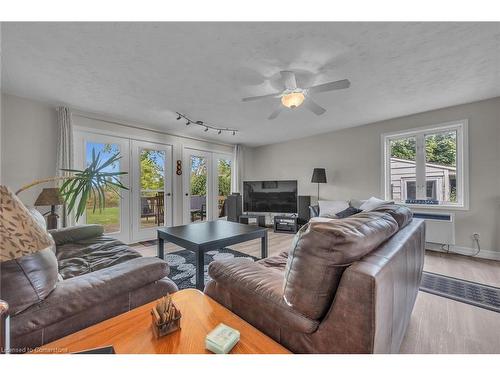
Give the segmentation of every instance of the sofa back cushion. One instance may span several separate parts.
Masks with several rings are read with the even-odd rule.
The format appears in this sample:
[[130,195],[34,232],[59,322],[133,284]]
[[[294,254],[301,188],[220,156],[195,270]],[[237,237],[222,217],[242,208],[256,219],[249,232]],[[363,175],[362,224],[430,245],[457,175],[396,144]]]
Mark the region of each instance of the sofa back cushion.
[[41,251],[16,259],[7,261],[0,263],[0,298],[8,302],[11,314],[14,315],[45,299],[54,289],[58,280],[58,266],[56,257],[52,248],[49,247]]
[[319,320],[324,316],[332,302],[343,272],[349,265],[375,249],[398,231],[398,224],[390,214],[385,212],[360,213],[345,219],[334,219],[307,223],[298,233],[292,245],[285,270],[284,293],[285,302],[291,306],[297,311],[311,319]]
[[395,219],[398,224],[400,230],[405,227],[408,223],[412,221],[413,217],[412,211],[408,208],[404,206],[392,203],[387,203],[380,206],[372,211],[379,212],[384,212],[388,213]]

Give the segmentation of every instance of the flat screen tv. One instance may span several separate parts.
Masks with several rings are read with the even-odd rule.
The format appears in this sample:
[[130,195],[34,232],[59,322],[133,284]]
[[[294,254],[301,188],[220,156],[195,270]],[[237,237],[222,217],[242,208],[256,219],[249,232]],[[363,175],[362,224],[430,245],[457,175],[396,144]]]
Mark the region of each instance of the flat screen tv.
[[285,213],[297,213],[297,180],[284,180],[282,181],[244,181],[243,202],[243,211],[248,212],[262,212]]

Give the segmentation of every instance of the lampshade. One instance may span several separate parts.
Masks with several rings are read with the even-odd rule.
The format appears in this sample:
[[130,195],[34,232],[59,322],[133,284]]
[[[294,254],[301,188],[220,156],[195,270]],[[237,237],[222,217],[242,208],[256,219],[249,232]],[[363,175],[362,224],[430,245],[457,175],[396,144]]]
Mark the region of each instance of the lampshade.
[[44,188],[40,194],[39,195],[34,204],[36,206],[45,206],[60,205],[64,203],[64,201],[60,194],[60,192],[58,188]]
[[41,225],[33,218],[28,210],[15,194],[5,186],[0,185],[0,262],[19,258],[39,251],[53,245],[53,239]]
[[312,177],[311,182],[314,183],[325,183],[327,182],[326,175],[326,170],[323,168],[314,168]]
[[297,107],[301,105],[303,102],[305,98],[303,93],[299,92],[296,92],[281,96],[281,101],[283,105],[287,107],[292,109]]

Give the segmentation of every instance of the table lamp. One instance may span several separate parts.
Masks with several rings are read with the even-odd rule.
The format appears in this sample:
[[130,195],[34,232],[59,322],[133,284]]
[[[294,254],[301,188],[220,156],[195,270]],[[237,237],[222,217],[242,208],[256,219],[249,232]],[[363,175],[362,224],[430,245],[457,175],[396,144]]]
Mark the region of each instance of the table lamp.
[[325,168],[314,168],[313,173],[311,180],[312,183],[317,183],[318,185],[318,202],[319,200],[319,184],[322,183],[327,183],[326,175],[326,171]]
[[35,202],[34,206],[51,206],[51,210],[44,215],[47,215],[47,229],[57,229],[57,225],[59,216],[56,214],[55,207],[64,203],[63,199],[58,188],[44,188],[40,194]]
[[[5,186],[0,185],[0,262],[8,261],[32,254],[42,250],[54,244],[52,237],[47,232],[44,228],[37,223],[28,210],[14,193]],[[7,301],[0,300],[0,353],[8,353],[10,348],[9,310]]]

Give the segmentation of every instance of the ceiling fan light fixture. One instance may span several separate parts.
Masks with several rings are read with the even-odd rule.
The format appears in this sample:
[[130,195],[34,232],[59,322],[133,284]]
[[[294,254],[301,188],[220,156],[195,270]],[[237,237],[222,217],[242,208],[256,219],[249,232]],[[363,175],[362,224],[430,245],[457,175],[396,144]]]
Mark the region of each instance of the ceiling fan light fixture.
[[293,109],[299,106],[304,102],[305,98],[304,94],[301,92],[291,92],[293,93],[286,94],[281,97],[281,101],[284,106]]

